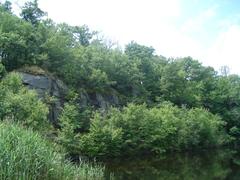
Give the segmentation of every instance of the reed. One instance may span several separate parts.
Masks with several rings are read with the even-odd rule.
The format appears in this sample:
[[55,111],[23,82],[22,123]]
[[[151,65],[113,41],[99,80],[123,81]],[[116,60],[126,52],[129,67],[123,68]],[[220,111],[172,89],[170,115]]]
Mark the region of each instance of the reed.
[[30,130],[23,129],[20,125],[14,124],[7,122],[2,122],[0,125],[0,179],[23,180],[41,179],[42,180],[46,179],[57,180],[70,180],[79,179],[83,180],[98,179],[98,180],[103,179],[104,173],[104,167],[98,165],[94,166],[90,164],[85,162],[81,162],[78,166],[72,164],[68,161],[64,159],[64,155],[57,152],[55,152],[55,145],[48,142],[38,134]]

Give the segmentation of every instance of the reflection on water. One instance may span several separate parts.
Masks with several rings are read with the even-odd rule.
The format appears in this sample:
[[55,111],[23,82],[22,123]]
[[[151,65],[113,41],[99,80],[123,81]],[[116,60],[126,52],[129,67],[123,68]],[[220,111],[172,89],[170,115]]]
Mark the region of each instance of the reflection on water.
[[116,161],[110,162],[106,164],[106,179],[110,180],[113,173],[114,175],[114,180],[179,180],[226,180],[240,180],[240,154],[235,151],[231,150],[221,150],[217,151],[206,151],[202,152],[174,154],[166,155],[160,158],[136,160],[128,160]]

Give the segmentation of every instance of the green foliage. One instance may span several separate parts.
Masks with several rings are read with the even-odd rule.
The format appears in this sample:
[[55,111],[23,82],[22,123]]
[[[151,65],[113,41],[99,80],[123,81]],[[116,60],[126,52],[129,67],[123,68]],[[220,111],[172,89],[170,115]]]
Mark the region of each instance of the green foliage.
[[87,25],[82,25],[84,26],[76,26],[72,27],[72,33],[74,37],[75,40],[83,46],[88,46],[93,37],[97,32],[93,31],[94,32],[91,32]]
[[1,18],[0,25],[0,58],[2,62],[5,66],[7,70],[12,70],[21,67],[25,65],[37,65],[41,64],[44,59],[45,59],[46,53],[42,51],[42,42],[45,38],[42,32],[43,30],[42,26],[35,28],[29,23],[18,18],[18,17],[0,9],[0,20]]
[[151,58],[152,57],[155,50],[151,47],[149,47],[137,44],[137,43],[132,41],[132,42],[127,45],[125,49],[125,53],[132,59],[139,58],[139,59],[143,59],[147,60]]
[[8,119],[19,122],[24,125],[39,130],[43,130],[50,125],[47,119],[48,110],[47,106],[40,101],[34,91],[27,90],[22,84],[21,77],[16,73],[11,73],[4,78],[0,84],[0,118],[1,120]]
[[160,86],[163,98],[172,102],[178,105],[186,105],[190,107],[196,107],[203,106],[205,102],[205,97],[207,97],[209,92],[211,92],[211,83],[214,83],[215,71],[211,68],[202,66],[198,61],[194,60],[190,57],[186,57],[188,58],[179,59],[171,61],[167,64],[163,70],[162,75],[160,82]]
[[179,129],[179,133],[180,141],[179,139],[180,146],[184,146],[185,148],[192,147],[213,147],[220,144],[220,145],[225,143],[229,140],[224,131],[223,127],[227,124],[223,122],[219,116],[214,115],[211,113],[203,109],[199,108],[195,108],[190,110],[186,112],[186,115],[184,115],[182,121],[186,121],[184,123],[184,129]]
[[77,130],[81,127],[81,123],[79,117],[79,113],[77,109],[74,105],[69,104],[65,104],[64,108],[59,119],[60,124],[61,128],[59,131],[58,135],[58,139],[59,143],[63,145],[67,151],[68,152],[75,153],[74,150],[78,148],[78,140],[77,142],[78,135],[76,134]]
[[1,62],[0,65],[0,79],[2,79],[6,74],[7,73],[5,67]]
[[139,154],[151,154],[160,153],[168,151],[184,150],[193,148],[218,146],[226,142],[225,135],[223,131],[223,121],[217,116],[212,114],[206,110],[197,108],[189,110],[182,108],[178,108],[168,103],[163,103],[159,108],[155,107],[150,109],[145,106],[147,105],[138,105],[130,104],[121,111],[113,108],[106,116],[101,116],[97,113],[92,121],[89,133],[80,137],[81,144],[80,146],[82,152],[90,156],[111,156]]
[[211,96],[210,97],[211,103],[209,109],[214,113],[220,114],[222,117],[227,123],[227,131],[229,131],[231,135],[235,134],[234,135],[235,138],[239,139],[240,135],[239,133],[235,133],[239,130],[236,131],[236,127],[238,130],[240,127],[240,113],[239,109],[240,99],[239,93],[240,95],[240,77],[236,75],[228,75],[230,76],[226,76],[218,77],[215,83],[215,90],[211,92]]
[[12,7],[12,3],[10,1],[6,0],[3,4],[0,2],[0,8],[1,8],[6,11],[10,13],[11,13],[12,9],[11,5]]
[[23,19],[33,24],[33,25],[37,25],[40,22],[41,18],[45,16],[47,14],[41,10],[38,6],[38,0],[34,0],[33,2],[26,2],[23,8],[22,9],[21,15]]
[[13,124],[4,122],[4,123],[0,122],[0,146],[1,144],[0,153],[0,179],[49,179],[53,180],[78,179],[103,179],[103,168],[98,166],[99,167],[93,167],[90,165],[85,163],[81,163],[78,167],[74,166],[69,162],[65,160],[63,155],[55,152],[56,147],[48,142],[39,135],[29,130],[26,130]]
[[91,124],[89,133],[81,136],[80,139],[80,150],[84,153],[91,157],[99,156],[108,157],[114,156],[118,156],[122,154],[121,149],[122,144],[123,142],[122,137],[123,133],[121,128],[117,128],[111,125],[111,122],[103,121],[99,114],[96,114]]

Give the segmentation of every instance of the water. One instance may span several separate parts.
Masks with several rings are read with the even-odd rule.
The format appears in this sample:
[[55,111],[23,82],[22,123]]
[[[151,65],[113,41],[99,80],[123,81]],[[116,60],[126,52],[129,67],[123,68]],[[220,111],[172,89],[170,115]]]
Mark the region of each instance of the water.
[[[106,163],[106,180],[114,179],[115,180],[240,180],[240,154],[236,151],[225,149],[226,150],[210,151],[205,151],[190,153],[186,153],[170,154],[156,158],[143,158],[138,160],[134,159],[116,160]],[[114,173],[114,178],[109,178],[113,176]]]

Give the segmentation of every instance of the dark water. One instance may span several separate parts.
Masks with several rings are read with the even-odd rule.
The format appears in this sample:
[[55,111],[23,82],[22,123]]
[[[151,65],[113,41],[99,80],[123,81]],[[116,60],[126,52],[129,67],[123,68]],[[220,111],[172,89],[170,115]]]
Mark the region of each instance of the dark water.
[[190,153],[185,153],[171,154],[156,158],[144,158],[136,160],[115,160],[111,162],[106,163],[106,179],[108,180],[112,179],[117,180],[240,180],[240,152],[235,151],[227,149],[223,150],[213,151],[205,151]]

